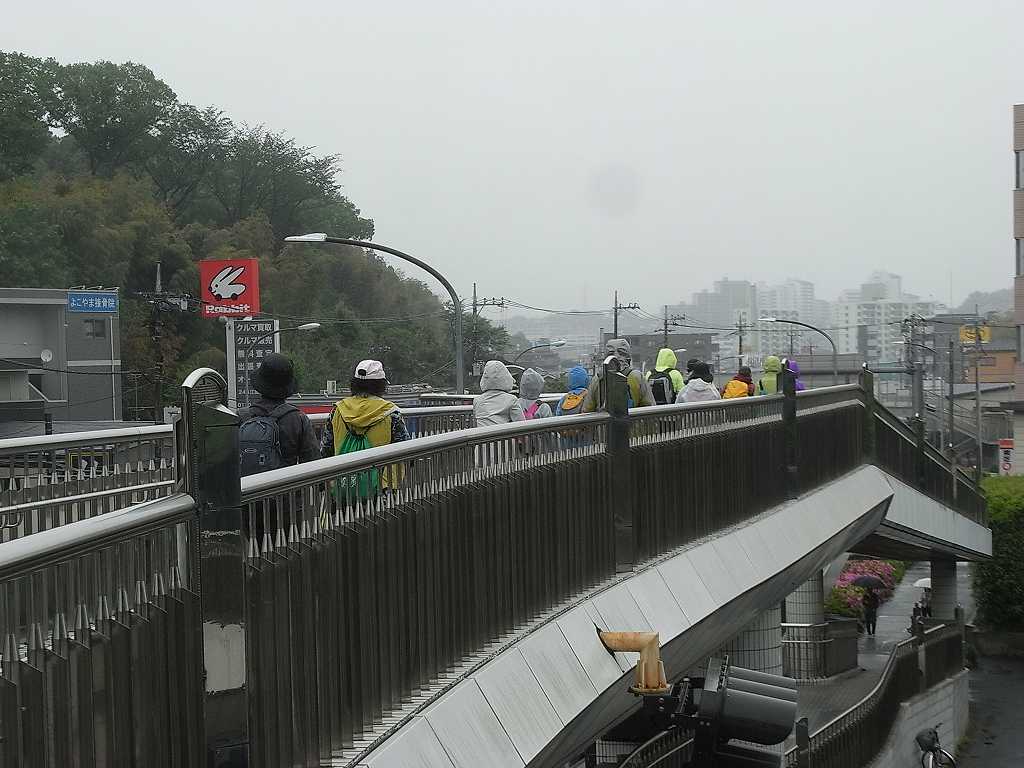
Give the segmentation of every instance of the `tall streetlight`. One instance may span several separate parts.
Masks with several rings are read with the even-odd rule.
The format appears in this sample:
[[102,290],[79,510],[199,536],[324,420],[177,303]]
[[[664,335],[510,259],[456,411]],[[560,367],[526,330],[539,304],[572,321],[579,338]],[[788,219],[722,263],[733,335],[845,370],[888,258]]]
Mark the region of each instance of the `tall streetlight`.
[[828,333],[817,327],[803,322],[773,317],[763,317],[758,319],[758,322],[781,323],[789,324],[803,327],[817,332],[826,338],[832,348],[833,385],[838,384],[838,372],[837,349],[834,341]]
[[375,250],[386,253],[409,262],[428,272],[443,285],[450,295],[453,305],[455,324],[455,346],[456,388],[457,394],[465,393],[464,377],[462,312],[461,301],[453,286],[443,275],[430,265],[408,254],[393,248],[368,241],[334,237],[321,233],[311,233],[303,235],[285,237],[285,242],[310,243],[331,243]]
[[546,348],[555,348],[564,346],[567,342],[563,339],[550,342],[529,347],[518,354],[511,362],[514,364],[522,357],[529,352],[537,349]]
[[247,408],[251,406],[251,371],[248,361],[251,350],[262,341],[276,335],[291,332],[309,332],[319,330],[322,325],[318,322],[310,322],[294,327],[276,329],[257,338],[244,348],[243,353],[243,362],[246,373],[246,388],[245,399]]

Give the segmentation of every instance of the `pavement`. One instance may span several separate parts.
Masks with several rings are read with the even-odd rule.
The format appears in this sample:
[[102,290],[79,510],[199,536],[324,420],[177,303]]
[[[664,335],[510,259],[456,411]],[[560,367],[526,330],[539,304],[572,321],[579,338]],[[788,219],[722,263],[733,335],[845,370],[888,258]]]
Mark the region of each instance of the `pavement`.
[[[890,600],[880,606],[875,636],[861,635],[858,641],[858,668],[824,682],[798,683],[798,717],[808,717],[809,732],[814,732],[844,712],[865,697],[877,683],[894,646],[899,642],[909,637],[908,629],[914,603],[920,598],[921,590],[912,586],[918,579],[930,576],[930,564],[926,562],[911,564]],[[958,597],[967,617],[973,617],[975,609],[967,564],[959,564],[957,576],[958,584]]]

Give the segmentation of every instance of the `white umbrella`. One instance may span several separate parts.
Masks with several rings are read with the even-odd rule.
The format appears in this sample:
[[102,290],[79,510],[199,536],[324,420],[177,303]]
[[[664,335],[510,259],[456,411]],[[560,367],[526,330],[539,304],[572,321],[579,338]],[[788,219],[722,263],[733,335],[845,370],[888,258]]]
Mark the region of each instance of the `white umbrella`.
[[917,580],[913,585],[916,588],[921,588],[930,589],[932,585],[931,584],[931,578],[930,577],[926,578],[922,578]]

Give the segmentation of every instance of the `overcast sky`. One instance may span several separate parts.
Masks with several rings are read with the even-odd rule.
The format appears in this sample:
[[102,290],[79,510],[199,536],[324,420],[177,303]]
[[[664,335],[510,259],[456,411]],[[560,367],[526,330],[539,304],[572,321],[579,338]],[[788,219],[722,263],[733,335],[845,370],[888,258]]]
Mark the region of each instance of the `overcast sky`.
[[475,279],[481,292],[556,308],[608,306],[613,288],[650,309],[679,301],[723,276],[771,281],[792,276],[814,281],[825,299],[859,283],[875,268],[901,273],[909,291],[959,303],[969,291],[1010,287],[1013,269],[1011,230],[1011,104],[1024,99],[1024,61],[1021,56],[1024,2],[820,2],[565,2],[557,3],[296,1],[54,2],[5,4],[0,48],[73,61],[104,59],[145,63],[188,103],[219,106],[235,120],[284,129],[303,143],[344,156],[344,191],[376,224],[376,239],[429,260],[468,294]]

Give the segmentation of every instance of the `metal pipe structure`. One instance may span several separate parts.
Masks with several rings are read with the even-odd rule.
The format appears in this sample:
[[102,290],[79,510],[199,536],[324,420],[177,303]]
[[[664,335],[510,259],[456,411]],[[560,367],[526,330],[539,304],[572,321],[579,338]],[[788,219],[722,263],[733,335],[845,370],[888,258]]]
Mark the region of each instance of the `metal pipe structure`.
[[832,348],[833,385],[838,384],[838,371],[837,348],[833,339],[827,332],[815,326],[803,322],[772,317],[758,318],[758,322],[762,322],[783,323],[800,326],[817,332],[826,338]]
[[455,385],[457,393],[462,394],[465,390],[464,378],[463,337],[463,329],[461,300],[451,283],[435,268],[415,257],[393,248],[368,241],[335,237],[322,233],[312,233],[308,234],[286,237],[285,242],[322,243],[331,243],[375,250],[386,253],[409,262],[428,272],[443,285],[450,295],[453,305],[455,332],[455,364],[456,370]]

